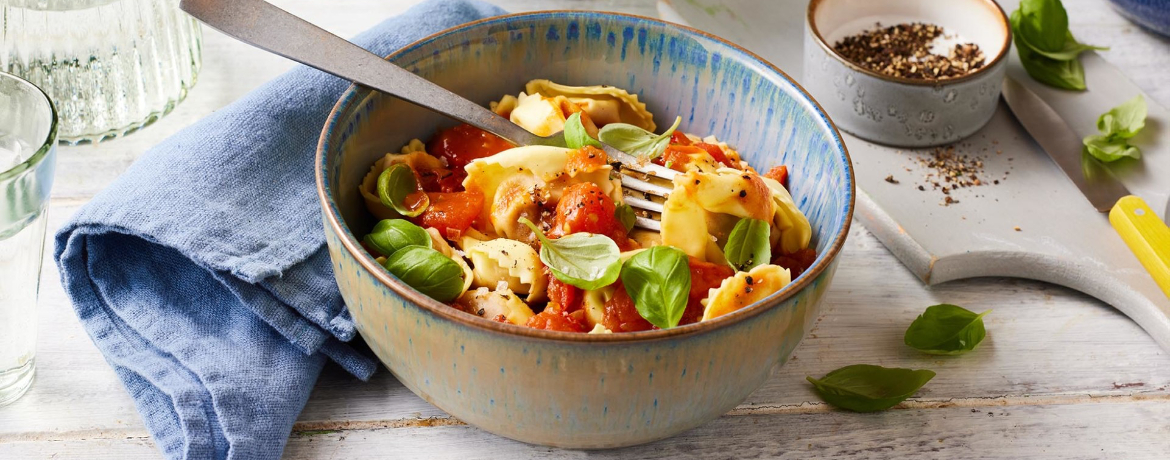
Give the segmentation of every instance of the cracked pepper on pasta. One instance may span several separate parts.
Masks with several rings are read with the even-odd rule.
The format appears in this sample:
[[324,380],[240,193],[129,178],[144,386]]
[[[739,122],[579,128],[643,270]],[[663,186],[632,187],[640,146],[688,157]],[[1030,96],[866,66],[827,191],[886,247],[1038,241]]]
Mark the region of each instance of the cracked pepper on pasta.
[[[731,147],[715,139],[676,131],[657,134],[653,117],[637,96],[611,86],[574,87],[533,79],[518,96],[508,95],[490,105],[493,111],[535,134],[546,136],[572,127],[590,136],[577,148],[514,145],[467,124],[440,131],[424,144],[418,139],[377,161],[359,187],[368,209],[381,222],[363,242],[366,248],[393,274],[418,290],[467,313],[492,320],[541,329],[588,333],[618,333],[672,327],[708,320],[748,306],[782,289],[811,265],[817,255],[809,246],[812,229],[787,190],[788,170],[782,165],[760,175]],[[654,162],[681,172],[663,205],[661,234],[632,227],[633,211],[625,205],[618,172],[602,150],[590,145],[595,138],[621,149],[606,136],[619,131],[662,140],[646,154]],[[402,164],[413,174],[416,184],[396,193],[387,176]],[[428,247],[428,251],[401,249],[409,245]],[[385,223],[402,218],[415,225]]]

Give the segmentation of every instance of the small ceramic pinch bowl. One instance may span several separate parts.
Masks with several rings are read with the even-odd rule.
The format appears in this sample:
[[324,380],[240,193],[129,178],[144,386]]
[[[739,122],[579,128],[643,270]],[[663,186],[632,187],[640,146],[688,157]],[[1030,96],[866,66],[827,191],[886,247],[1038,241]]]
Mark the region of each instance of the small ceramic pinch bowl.
[[[1002,9],[992,0],[811,0],[806,17],[804,82],[811,94],[820,102],[840,128],[868,141],[895,146],[922,147],[950,143],[970,135],[984,126],[995,112],[1008,61],[1011,39],[1010,24]],[[915,21],[942,26],[946,34],[955,35],[963,43],[976,43],[984,53],[986,65],[970,73],[950,79],[928,80],[889,76],[858,66],[833,50],[833,46],[844,38],[874,28],[879,22],[883,27]]]
[[660,126],[669,126],[681,114],[684,131],[715,135],[736,147],[758,171],[782,164],[789,167],[791,193],[811,223],[818,257],[813,266],[781,291],[759,303],[712,320],[666,330],[611,334],[579,334],[540,330],[499,323],[464,313],[418,293],[387,272],[361,247],[358,239],[374,225],[357,190],[374,160],[416,138],[425,139],[453,122],[426,110],[364,88],[352,87],[336,105],[321,135],[315,171],[326,240],[338,286],[363,338],[386,366],[412,392],[461,420],[496,434],[531,443],[574,448],[602,448],[632,445],[668,437],[721,416],[747,398],[788,358],[809,329],[836,268],[836,258],[846,238],[854,206],[854,181],[850,161],[839,135],[817,103],[781,71],[747,51],[704,33],[648,18],[592,12],[541,12],[498,17],[460,26],[422,40],[390,56],[389,60],[484,106],[506,94],[517,94],[529,79],[544,78],[571,85],[611,84],[626,88],[646,102]]

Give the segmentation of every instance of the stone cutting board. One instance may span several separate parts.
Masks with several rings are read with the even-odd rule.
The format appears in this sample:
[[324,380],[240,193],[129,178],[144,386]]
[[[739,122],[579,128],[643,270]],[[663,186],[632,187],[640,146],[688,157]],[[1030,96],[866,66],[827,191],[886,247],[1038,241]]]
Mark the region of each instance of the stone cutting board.
[[[1165,349],[1170,351],[1170,302],[1111,227],[1105,214],[1098,213],[1025,131],[1002,102],[992,120],[976,134],[955,144],[955,151],[983,159],[983,180],[1000,183],[954,190],[950,196],[959,203],[942,205],[944,195],[923,179],[927,170],[915,160],[929,154],[930,149],[899,149],[870,143],[842,132],[854,164],[859,188],[856,217],[927,285],[963,278],[986,276],[1020,277],[1055,283],[1087,293],[1117,308],[1145,329]],[[659,0],[659,14],[666,20],[687,24],[738,43],[775,64],[799,82],[802,75],[802,49],[806,0]],[[1094,52],[1082,55],[1089,91],[1078,93],[1056,90],[1036,83],[1023,72],[1013,50],[1008,74],[1044,98],[1080,136],[1095,133],[1097,116],[1142,91],[1117,69]],[[1142,148],[1144,160],[1119,162],[1113,170],[1131,192],[1144,198],[1164,221],[1170,213],[1170,111],[1147,96],[1149,111],[1146,128],[1133,142]],[[1014,11],[1019,1],[999,1],[1005,11]],[[801,180],[797,170],[791,180]],[[892,175],[897,185],[886,181]]]

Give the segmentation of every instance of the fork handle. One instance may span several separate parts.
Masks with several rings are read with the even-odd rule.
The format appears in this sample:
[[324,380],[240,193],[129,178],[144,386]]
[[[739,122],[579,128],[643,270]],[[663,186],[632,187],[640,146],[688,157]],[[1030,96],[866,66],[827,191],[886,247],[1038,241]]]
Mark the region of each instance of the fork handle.
[[545,139],[534,135],[491,111],[418,76],[348,41],[262,0],[182,0],[180,6],[182,10],[212,27],[243,42],[303,64],[399,98],[487,131],[518,145],[547,144]]

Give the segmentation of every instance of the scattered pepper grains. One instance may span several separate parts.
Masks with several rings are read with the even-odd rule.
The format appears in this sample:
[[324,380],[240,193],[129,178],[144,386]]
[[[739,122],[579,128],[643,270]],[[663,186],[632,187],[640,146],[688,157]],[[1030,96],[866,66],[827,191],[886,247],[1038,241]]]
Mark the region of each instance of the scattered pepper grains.
[[931,53],[932,46],[938,37],[949,38],[942,27],[933,24],[917,23],[900,24],[883,28],[878,22],[873,29],[845,38],[834,45],[834,50],[849,61],[875,72],[895,77],[929,80],[947,79],[963,76],[984,67],[985,55],[975,43],[959,43],[949,50],[946,56]]
[[939,205],[946,206],[957,204],[961,201],[951,196],[952,192],[965,188],[992,185],[998,185],[1000,180],[989,181],[984,179],[985,175],[984,163],[981,157],[956,152],[956,145],[950,145],[917,152],[918,156],[914,160],[921,168],[926,170],[922,183],[917,186],[919,191],[927,191],[927,188],[941,192],[943,197]]

